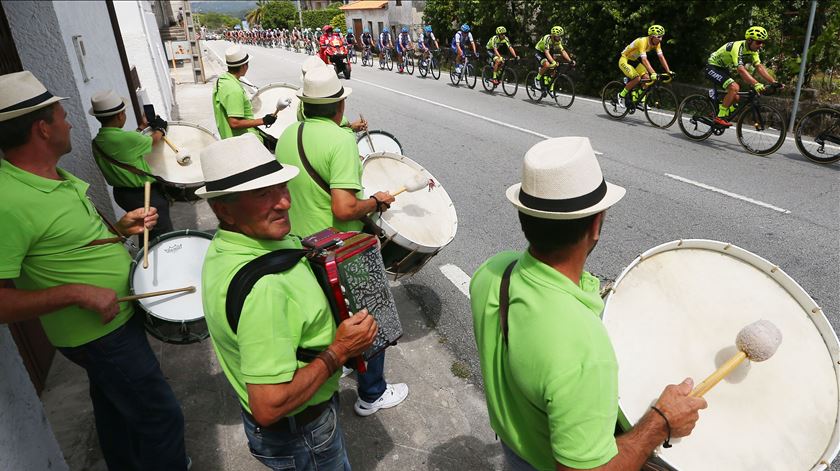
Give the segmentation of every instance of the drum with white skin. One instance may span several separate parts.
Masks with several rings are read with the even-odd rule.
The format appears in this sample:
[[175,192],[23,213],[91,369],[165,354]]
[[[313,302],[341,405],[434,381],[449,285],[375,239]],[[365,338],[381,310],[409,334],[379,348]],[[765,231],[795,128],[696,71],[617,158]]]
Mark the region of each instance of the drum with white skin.
[[393,134],[383,130],[370,130],[367,134],[363,133],[358,134],[357,139],[357,143],[359,150],[359,154],[364,157],[374,153],[385,152],[394,154],[403,155],[403,150],[401,144]]
[[703,397],[709,402],[690,436],[674,441],[671,448],[660,448],[658,456],[669,468],[678,470],[799,471],[827,469],[840,450],[840,398],[838,394],[840,350],[836,334],[819,307],[801,287],[781,269],[757,255],[730,244],[707,240],[681,240],[660,245],[642,254],[619,276],[607,297],[603,318],[619,362],[619,401],[622,427],[626,430],[647,412],[667,384],[677,383],[691,376],[697,385],[736,352],[735,337],[742,328],[759,319],[767,319],[781,329],[782,341],[774,356],[761,363],[745,362]]
[[256,94],[251,98],[251,102],[255,119],[261,118],[267,114],[272,114],[276,112],[278,100],[283,101],[289,100],[290,104],[287,107],[277,113],[277,121],[269,127],[259,125],[259,129],[278,139],[288,125],[297,122],[297,112],[300,101],[297,96],[298,86],[283,82],[275,82],[259,88]]
[[[194,194],[197,189],[204,185],[204,177],[201,167],[200,154],[202,149],[219,140],[213,132],[199,125],[178,121],[169,121],[166,133],[166,137],[181,153],[188,152],[190,156],[189,161],[184,164],[178,163],[178,154],[162,139],[153,145],[151,153],[145,157],[151,169],[151,173],[164,179],[167,183],[163,184],[164,190],[169,197],[177,201],[195,201],[199,199]],[[146,128],[142,133],[149,135],[154,131],[150,128]]]
[[453,203],[444,188],[432,175],[416,162],[405,156],[385,152],[372,154],[363,162],[362,182],[366,198],[379,191],[389,191],[393,193],[398,190],[407,182],[420,175],[422,179],[435,182],[432,187],[410,192],[406,191],[396,196],[390,208],[374,221],[386,234],[381,239],[383,260],[387,272],[397,277],[414,274],[444,247],[453,240],[457,231],[457,216]]
[[209,334],[204,318],[201,277],[204,258],[212,239],[211,234],[190,230],[183,230],[168,233],[160,236],[150,242],[148,252],[149,268],[143,269],[143,251],[139,252],[132,263],[130,283],[132,294],[140,294],[194,286],[195,292],[184,292],[141,299],[136,302],[146,315],[145,322],[147,331],[155,337],[167,343],[180,344],[194,343],[207,338]]

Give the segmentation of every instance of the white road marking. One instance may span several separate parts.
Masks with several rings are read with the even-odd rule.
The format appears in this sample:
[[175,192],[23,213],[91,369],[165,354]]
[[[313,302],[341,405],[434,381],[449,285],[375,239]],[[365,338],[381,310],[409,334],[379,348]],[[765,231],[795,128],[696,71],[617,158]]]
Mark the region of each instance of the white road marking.
[[665,176],[686,183],[708,190],[760,206],[785,214],[790,214],[792,211],[775,206],[758,200],[734,193],[682,177],[675,175],[666,173]]
[[443,274],[448,279],[469,299],[470,298],[469,287],[471,277],[458,267],[452,264],[447,264],[439,267],[440,270]]
[[[354,81],[366,84],[378,88],[411,98],[436,106],[460,113],[489,122],[495,124],[512,129],[544,139],[552,138],[550,136],[525,128],[498,120],[490,118],[455,107],[431,100],[414,95],[360,79],[354,79]],[[594,151],[598,155],[603,155],[602,152]]]

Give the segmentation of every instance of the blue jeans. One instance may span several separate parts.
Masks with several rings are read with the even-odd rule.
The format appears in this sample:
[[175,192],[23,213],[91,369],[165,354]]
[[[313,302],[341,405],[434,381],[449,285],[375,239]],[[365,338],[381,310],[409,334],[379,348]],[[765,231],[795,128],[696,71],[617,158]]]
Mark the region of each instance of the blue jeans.
[[357,392],[359,397],[364,401],[371,403],[379,399],[386,390],[387,384],[383,377],[384,373],[385,352],[384,351],[367,362],[367,371],[363,374],[357,374]]
[[536,469],[518,455],[503,442],[500,441],[508,471],[536,471]]
[[346,451],[343,435],[338,419],[338,394],[334,394],[330,401],[330,406],[316,419],[298,428],[293,416],[283,420],[288,420],[292,430],[287,432],[264,430],[244,413],[242,415],[244,428],[251,454],[264,465],[273,470],[289,470],[350,471],[350,466]]
[[105,336],[78,347],[58,349],[65,357],[85,369],[88,375],[97,433],[104,458],[110,470],[185,470],[187,462],[184,439],[184,417],[172,390],[161,372],[159,363],[149,345],[140,315],[134,315],[127,323]]

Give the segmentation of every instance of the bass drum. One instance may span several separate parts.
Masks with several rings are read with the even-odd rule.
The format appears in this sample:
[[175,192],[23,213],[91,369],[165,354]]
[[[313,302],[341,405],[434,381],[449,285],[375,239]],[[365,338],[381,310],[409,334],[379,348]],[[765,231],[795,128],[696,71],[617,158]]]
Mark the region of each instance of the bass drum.
[[174,344],[187,344],[197,342],[207,338],[209,333],[204,317],[202,298],[201,278],[203,262],[212,238],[211,234],[190,230],[182,230],[161,235],[150,242],[148,251],[149,265],[148,269],[143,269],[143,251],[139,251],[131,266],[130,288],[133,294],[138,294],[194,286],[197,291],[190,293],[184,292],[141,299],[136,302],[145,315],[145,325],[148,332],[159,340]]
[[277,121],[269,127],[259,125],[259,129],[275,138],[279,138],[282,133],[288,125],[297,122],[297,111],[301,101],[297,98],[298,87],[289,83],[281,82],[275,82],[259,88],[257,92],[251,99],[255,119],[260,118],[268,114],[273,114],[276,110],[278,100],[290,99],[291,104],[277,114]]
[[689,471],[699,470],[814,471],[826,469],[840,449],[838,418],[838,392],[840,348],[836,334],[819,307],[795,281],[775,265],[750,252],[727,243],[708,240],[680,240],[660,245],[642,254],[620,275],[607,297],[602,319],[611,339],[619,364],[620,425],[626,430],[644,415],[665,386],[691,376],[697,385],[736,352],[735,339],[740,329],[759,319],[768,319],[782,331],[783,340],[774,356],[764,362],[752,364],[747,361],[703,397],[709,402],[690,436],[673,441],[673,447],[660,449],[658,459],[666,469]]
[[370,143],[363,132],[357,138],[357,142],[359,150],[359,154],[364,157],[377,152],[385,152],[399,155],[403,155],[403,150],[401,144],[394,135],[386,131],[380,130],[372,130],[368,132],[370,139]]
[[[189,149],[191,157],[189,163],[182,165],[177,162],[176,153],[162,139],[153,145],[151,153],[146,156],[147,161],[153,174],[162,178],[167,181],[163,185],[164,190],[168,197],[176,201],[199,201],[194,192],[204,184],[204,177],[201,167],[200,154],[202,149],[219,140],[215,134],[202,126],[190,123],[178,121],[169,121],[166,137],[177,149]],[[146,128],[142,133],[148,135],[154,131],[150,128]]]
[[425,265],[436,254],[453,240],[457,231],[457,215],[453,204],[448,194],[429,172],[408,157],[396,154],[383,152],[370,155],[363,163],[362,182],[367,198],[378,191],[396,191],[419,172],[427,180],[435,182],[433,187],[412,192],[404,192],[397,196],[390,208],[374,220],[385,235],[380,236],[382,257],[387,272],[397,279],[406,275],[412,275]]

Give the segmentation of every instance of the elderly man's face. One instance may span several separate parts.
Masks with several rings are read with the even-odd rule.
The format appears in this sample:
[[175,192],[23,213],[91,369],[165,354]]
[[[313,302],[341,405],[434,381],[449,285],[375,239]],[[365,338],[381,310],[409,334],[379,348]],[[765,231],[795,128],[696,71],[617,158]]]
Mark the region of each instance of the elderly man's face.
[[226,224],[237,231],[256,239],[275,240],[283,239],[290,232],[290,223],[288,213],[291,203],[291,196],[286,183],[240,193],[235,201],[225,204],[226,210],[220,216]]

